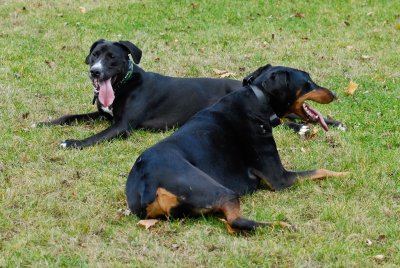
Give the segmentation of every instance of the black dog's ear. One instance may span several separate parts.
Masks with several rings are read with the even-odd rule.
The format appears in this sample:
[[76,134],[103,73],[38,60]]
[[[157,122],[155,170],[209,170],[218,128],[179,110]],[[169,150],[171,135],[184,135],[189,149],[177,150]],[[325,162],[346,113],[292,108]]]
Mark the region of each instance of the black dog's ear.
[[242,85],[245,86],[251,84],[255,78],[259,76],[263,71],[268,69],[272,67],[272,65],[270,64],[268,64],[264,66],[259,68],[254,72],[250,74],[243,79],[243,81]]
[[87,57],[86,58],[85,63],[88,64],[89,64],[89,59],[92,52],[97,45],[105,41],[104,39],[100,39],[96,41],[92,44],[92,45],[90,49],[90,51]]
[[139,64],[142,56],[142,51],[132,43],[128,41],[120,41],[116,43],[120,44],[123,47],[128,50],[128,52],[132,55],[133,61],[136,63],[134,64]]

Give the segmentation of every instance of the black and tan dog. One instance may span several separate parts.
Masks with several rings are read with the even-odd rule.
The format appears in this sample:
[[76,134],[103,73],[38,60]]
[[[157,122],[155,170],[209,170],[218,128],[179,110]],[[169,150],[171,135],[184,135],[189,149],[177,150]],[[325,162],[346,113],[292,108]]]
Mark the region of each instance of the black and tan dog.
[[214,213],[220,213],[224,215],[230,227],[236,230],[254,230],[257,226],[272,224],[252,221],[241,217],[239,202],[239,196],[256,191],[263,184],[274,190],[281,190],[304,178],[315,180],[330,176],[341,176],[347,174],[321,169],[306,171],[287,171],[282,165],[272,133],[272,128],[269,120],[271,115],[275,114],[282,118],[290,113],[294,113],[303,119],[317,122],[326,129],[326,124],[320,113],[304,101],[310,100],[325,104],[335,99],[335,93],[314,83],[306,72],[285,67],[274,67],[267,65],[259,69],[244,80],[247,85],[223,98],[216,104],[198,113],[172,135],[145,151],[136,161],[129,175],[126,186],[126,194],[129,207],[132,212],[142,218],[154,218],[166,216],[178,217]]
[[[112,122],[111,126],[95,135],[82,140],[66,140],[61,143],[61,147],[67,148],[72,147],[81,148],[120,136],[127,136],[133,129],[142,128],[157,130],[163,130],[181,125],[197,112],[213,104],[223,96],[241,87],[242,83],[236,80],[228,79],[196,78],[182,78],[170,77],[151,72],[146,72],[136,65],[141,61],[142,51],[129,41],[110,42],[100,39],[91,46],[89,54],[86,59],[86,63],[90,65],[89,74],[94,87],[94,97],[93,102],[97,104],[98,111],[86,114],[76,114],[63,116],[52,121],[39,123],[35,126],[69,124],[76,121],[86,121],[98,119],[107,119]],[[293,123],[289,126],[300,134],[308,129],[302,125]],[[329,120],[328,123],[339,126],[340,122]],[[132,57],[133,63],[129,57],[129,53]]]

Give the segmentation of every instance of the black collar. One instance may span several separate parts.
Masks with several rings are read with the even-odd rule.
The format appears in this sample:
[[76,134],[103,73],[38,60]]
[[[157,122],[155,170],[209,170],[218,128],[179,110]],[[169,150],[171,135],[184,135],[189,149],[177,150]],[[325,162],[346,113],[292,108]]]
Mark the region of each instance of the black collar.
[[[252,84],[248,83],[250,84],[247,84],[251,89],[261,104],[267,105],[266,104],[266,98],[264,92],[256,86]],[[280,118],[275,114],[272,114],[269,119],[271,127],[274,127],[280,125],[282,122]]]
[[262,92],[263,91],[256,86],[251,84],[248,84],[248,85],[252,90],[255,95],[260,102],[265,104],[266,103],[266,99],[265,94]]

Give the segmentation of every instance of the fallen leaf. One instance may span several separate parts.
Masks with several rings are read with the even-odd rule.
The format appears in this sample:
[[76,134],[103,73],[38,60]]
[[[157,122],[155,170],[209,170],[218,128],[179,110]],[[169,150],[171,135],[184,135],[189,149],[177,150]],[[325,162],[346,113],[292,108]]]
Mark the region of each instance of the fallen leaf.
[[80,8],[79,6],[80,13],[85,14],[86,12],[86,8],[82,6]]
[[362,55],[361,58],[365,60],[371,59],[372,57],[368,55]]
[[315,139],[318,135],[318,131],[319,133],[320,128],[317,127],[313,127],[311,131],[306,132],[306,139],[310,140]]
[[229,72],[226,73],[221,75],[220,74],[220,78],[225,78],[230,77],[235,75],[235,73]]
[[225,78],[228,77],[233,76],[236,74],[232,72],[230,72],[225,70],[213,69],[213,72],[221,78]]
[[160,221],[156,219],[148,219],[144,220],[140,220],[137,224],[141,226],[145,227],[146,230],[150,228],[156,224],[156,223]]
[[373,14],[373,12],[369,12],[368,11],[367,16],[372,16]]
[[194,10],[195,9],[197,8],[198,4],[193,2],[192,1],[191,6]]
[[218,75],[220,75],[225,73],[228,71],[216,69],[213,69],[213,72]]
[[358,88],[358,84],[352,81],[350,81],[346,90],[345,89],[345,93],[349,95],[353,95],[354,93],[357,89]]
[[300,12],[296,12],[294,15],[294,17],[300,18],[304,18],[305,16],[305,14]]
[[27,119],[30,113],[28,112],[26,112],[22,114],[22,119]]
[[372,242],[370,239],[366,239],[365,243],[366,243],[367,246],[372,246],[373,243]]
[[327,133],[326,132],[325,141],[330,147],[335,148],[340,146],[340,143],[335,140],[333,136],[332,136]]
[[384,242],[386,239],[387,238],[386,235],[382,234],[380,234],[377,239],[379,242]]
[[49,67],[52,69],[56,67],[56,63],[55,62],[46,60],[45,62],[48,66]]
[[383,262],[381,261],[385,260],[385,256],[381,254],[377,255],[376,254],[373,258],[374,260],[378,262]]

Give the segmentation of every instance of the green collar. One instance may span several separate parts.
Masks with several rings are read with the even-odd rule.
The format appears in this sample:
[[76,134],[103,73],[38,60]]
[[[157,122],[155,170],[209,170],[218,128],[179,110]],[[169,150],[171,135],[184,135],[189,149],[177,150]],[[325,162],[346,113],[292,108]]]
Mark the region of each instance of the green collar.
[[128,65],[128,70],[125,76],[119,83],[119,84],[123,84],[130,80],[132,78],[133,72],[133,62],[129,60],[128,63],[129,67]]

